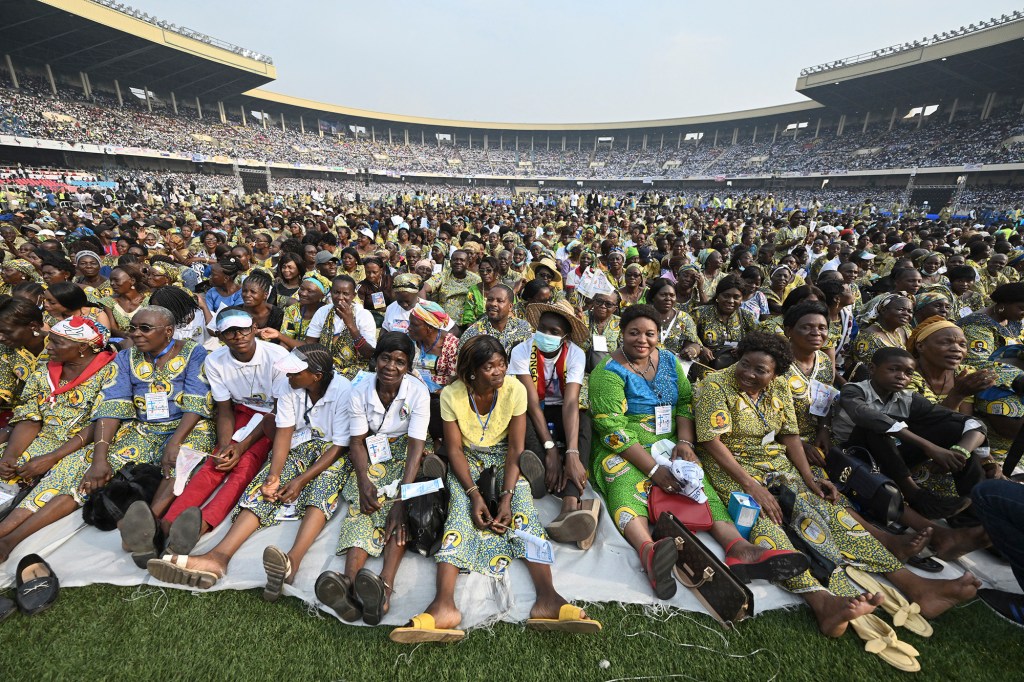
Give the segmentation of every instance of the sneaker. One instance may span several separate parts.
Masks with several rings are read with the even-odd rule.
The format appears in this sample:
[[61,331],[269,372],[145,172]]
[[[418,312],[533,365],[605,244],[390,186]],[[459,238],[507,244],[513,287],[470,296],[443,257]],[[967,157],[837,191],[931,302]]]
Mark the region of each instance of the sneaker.
[[980,589],[976,592],[978,597],[999,615],[1019,626],[1024,626],[1024,595],[992,589]]
[[919,488],[905,496],[906,503],[917,512],[929,519],[942,519],[958,515],[970,506],[971,500],[967,497],[954,498],[944,497],[925,489]]

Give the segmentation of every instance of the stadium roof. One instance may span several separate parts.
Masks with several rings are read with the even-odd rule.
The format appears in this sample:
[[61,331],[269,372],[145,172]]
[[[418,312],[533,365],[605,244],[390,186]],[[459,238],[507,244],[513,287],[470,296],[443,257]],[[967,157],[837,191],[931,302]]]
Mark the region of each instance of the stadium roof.
[[1014,18],[1005,22],[953,33],[946,38],[938,37],[888,48],[803,70],[796,86],[798,92],[825,105],[839,107],[862,107],[880,103],[918,105],[949,101],[955,98],[980,97],[990,92],[1008,95],[1024,94],[1024,19]]
[[29,65],[38,68],[49,63],[55,72],[88,72],[90,80],[118,80],[122,88],[142,87],[161,92],[173,91],[179,96],[198,96],[202,98],[221,99],[266,83],[277,78],[274,66],[266,61],[239,53],[226,44],[219,45],[198,39],[89,0],[2,0],[4,52],[10,55],[16,67]]

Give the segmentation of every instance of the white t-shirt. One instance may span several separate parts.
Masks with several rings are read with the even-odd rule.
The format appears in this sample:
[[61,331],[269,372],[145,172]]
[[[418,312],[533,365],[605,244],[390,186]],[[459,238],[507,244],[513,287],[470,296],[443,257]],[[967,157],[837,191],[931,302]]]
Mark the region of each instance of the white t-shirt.
[[339,446],[347,446],[350,438],[350,407],[352,391],[351,382],[340,374],[335,374],[324,397],[314,405],[308,395],[305,389],[292,389],[286,381],[278,386],[278,392],[275,422],[278,427],[295,427],[293,438],[293,446],[310,439],[309,436],[320,438]]
[[382,331],[396,331],[408,334],[409,320],[412,312],[402,308],[397,301],[393,301],[386,308],[382,325]]
[[426,439],[430,415],[430,396],[424,384],[408,374],[403,377],[403,381],[395,398],[386,411],[376,391],[376,375],[375,373],[353,390],[351,401],[351,411],[350,426],[352,434],[359,435],[372,432],[391,438],[407,435],[411,438],[421,440]]
[[[533,345],[533,339],[527,339],[514,347],[511,351],[507,375],[531,377],[530,366],[530,357]],[[565,384],[575,383],[582,385],[584,377],[586,359],[583,350],[578,346],[570,341],[568,345],[569,350],[565,362],[566,375]],[[546,396],[537,396],[546,404],[559,405],[563,404],[563,395],[556,373],[556,358],[544,357],[544,364]]]
[[[358,304],[354,304],[354,320],[358,330],[367,343],[375,347],[377,336],[375,322],[371,313]],[[310,321],[306,337],[321,338],[323,329],[327,316],[333,307],[333,304],[327,304],[318,309]],[[334,326],[333,335],[338,335],[346,328],[340,316],[336,314],[334,318]]]
[[287,381],[287,375],[274,367],[275,363],[290,352],[281,346],[260,340],[256,340],[256,350],[251,360],[243,363],[234,358],[226,346],[211,353],[205,361],[206,374],[210,384],[213,399],[218,402],[230,400],[260,412],[268,413],[272,411],[274,406],[274,386],[281,380]]

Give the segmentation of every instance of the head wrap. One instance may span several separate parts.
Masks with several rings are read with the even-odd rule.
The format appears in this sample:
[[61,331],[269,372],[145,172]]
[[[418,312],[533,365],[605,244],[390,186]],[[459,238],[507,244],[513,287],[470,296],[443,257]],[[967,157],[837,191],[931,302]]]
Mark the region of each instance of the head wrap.
[[422,281],[420,277],[414,273],[402,273],[395,277],[392,284],[392,289],[396,291],[406,291],[417,292],[421,289]]
[[678,273],[680,276],[684,272],[692,270],[693,271],[699,271],[699,267],[695,264],[689,263],[691,264],[686,264],[680,267]]
[[639,257],[639,250],[635,246],[631,246],[626,249],[625,254],[625,258],[627,259],[635,257]]
[[866,305],[861,322],[862,329],[876,322],[882,309],[890,304],[895,298],[910,298],[906,294],[900,293],[889,293],[880,295],[869,301]]
[[308,281],[312,282],[320,288],[322,292],[326,294],[331,289],[331,280],[317,272],[313,272],[308,274],[303,278],[303,282]]
[[715,251],[714,249],[707,248],[702,250],[697,254],[697,259],[700,265],[703,266],[706,264],[709,258]]
[[35,268],[26,260],[18,258],[4,264],[4,266],[15,270],[21,273],[29,280],[34,280],[37,276]]
[[431,301],[419,301],[411,312],[411,314],[435,329],[441,329],[447,326],[450,320],[449,316],[445,313],[443,308],[435,302]]
[[434,267],[434,263],[432,259],[422,259],[417,261],[413,269],[423,266],[424,267],[429,267],[432,271]]
[[179,279],[181,270],[169,264],[161,262],[150,264],[150,271],[164,275],[171,284],[176,283]]
[[109,331],[102,325],[89,319],[78,316],[74,316],[58,322],[52,326],[49,333],[65,338],[78,343],[83,343],[101,350],[107,343],[109,339]]
[[1007,264],[1011,266],[1024,261],[1024,250],[1012,250],[1008,255],[1008,262]]
[[641,266],[637,263],[633,263],[625,268],[625,272],[635,272],[641,274],[643,271]]
[[916,344],[934,333],[945,329],[954,328],[959,328],[958,325],[941,317],[936,315],[928,318],[921,322],[914,328],[909,337],[905,348],[911,353],[916,355]]
[[82,258],[86,257],[90,257],[95,259],[98,264],[102,264],[102,260],[100,256],[93,251],[89,250],[83,250],[76,253],[74,263],[75,261],[76,266]]
[[943,288],[935,288],[924,291],[918,292],[914,299],[914,311],[916,312],[926,306],[943,299],[951,303],[952,301],[950,293]]

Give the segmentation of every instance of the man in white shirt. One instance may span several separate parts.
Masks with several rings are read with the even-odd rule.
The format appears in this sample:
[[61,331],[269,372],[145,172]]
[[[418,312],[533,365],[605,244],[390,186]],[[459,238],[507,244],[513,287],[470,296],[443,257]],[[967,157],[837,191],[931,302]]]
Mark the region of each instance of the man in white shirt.
[[161,522],[167,532],[176,518],[186,509],[202,506],[202,534],[217,527],[230,513],[246,488],[263,465],[271,446],[275,426],[273,418],[265,418],[274,411],[274,384],[287,380],[286,374],[275,368],[275,363],[289,354],[283,347],[257,339],[255,323],[250,315],[239,308],[224,308],[216,317],[215,328],[225,346],[211,353],[206,359],[205,370],[216,407],[217,446],[169,509]]

